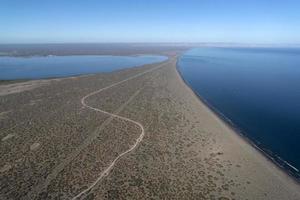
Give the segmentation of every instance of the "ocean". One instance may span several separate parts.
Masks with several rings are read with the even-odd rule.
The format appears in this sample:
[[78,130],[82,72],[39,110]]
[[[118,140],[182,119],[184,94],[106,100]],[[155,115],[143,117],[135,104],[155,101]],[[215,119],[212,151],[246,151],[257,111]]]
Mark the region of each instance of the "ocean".
[[300,79],[300,48],[197,48],[186,52],[181,57],[178,63],[178,69],[185,81],[204,102],[215,112],[224,119],[249,141],[287,172],[300,180]]

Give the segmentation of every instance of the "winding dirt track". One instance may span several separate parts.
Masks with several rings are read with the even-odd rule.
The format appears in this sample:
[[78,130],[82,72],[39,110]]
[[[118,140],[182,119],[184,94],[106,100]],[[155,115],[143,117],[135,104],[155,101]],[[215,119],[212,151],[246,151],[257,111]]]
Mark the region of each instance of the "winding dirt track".
[[91,106],[86,103],[86,99],[90,97],[103,91],[119,85],[125,82],[136,78],[160,68],[168,64],[170,62],[163,62],[165,63],[161,64],[156,67],[137,74],[128,78],[118,82],[106,87],[100,89],[88,94],[81,99],[81,103],[83,106],[92,110],[106,114],[114,118],[116,118],[132,123],[136,125],[141,129],[141,133],[140,135],[136,140],[136,141],[133,146],[132,146],[128,149],[120,154],[111,162],[107,168],[102,171],[98,177],[89,187],[78,194],[74,197],[71,199],[74,200],[80,198],[82,195],[88,192],[101,180],[110,173],[111,169],[115,166],[116,162],[127,154],[134,150],[139,144],[142,141],[145,134],[144,128],[142,124],[138,122],[128,118],[124,117],[111,113],[105,111]]

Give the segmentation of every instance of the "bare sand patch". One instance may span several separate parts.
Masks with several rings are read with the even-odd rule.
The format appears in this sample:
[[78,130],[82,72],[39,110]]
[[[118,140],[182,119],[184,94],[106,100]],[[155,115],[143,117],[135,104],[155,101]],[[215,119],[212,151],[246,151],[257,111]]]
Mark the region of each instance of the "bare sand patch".
[[10,133],[9,134],[2,138],[1,141],[5,141],[11,138],[15,137],[15,135]]
[[6,172],[7,171],[11,169],[13,167],[9,164],[5,164],[4,166],[0,168],[0,173]]
[[19,93],[25,91],[31,90],[36,88],[42,86],[50,84],[51,80],[35,80],[33,81],[29,81],[17,83],[10,84],[0,85],[0,96],[4,96],[10,94]]
[[38,147],[39,149],[40,143],[36,143],[38,142],[34,143],[30,146],[30,150],[32,151],[37,149]]
[[5,114],[6,115],[11,112],[13,111],[10,110],[8,111],[0,112],[0,120],[5,118]]

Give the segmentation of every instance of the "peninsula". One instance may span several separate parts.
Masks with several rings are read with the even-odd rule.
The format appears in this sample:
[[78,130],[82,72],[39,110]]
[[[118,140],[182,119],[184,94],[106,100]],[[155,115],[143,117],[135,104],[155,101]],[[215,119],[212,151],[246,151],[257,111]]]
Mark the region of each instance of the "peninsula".
[[18,82],[14,83],[4,82],[0,84],[0,110],[1,136],[0,199],[224,199],[300,199],[300,186],[236,133],[200,100],[183,81],[176,69],[177,58],[182,51],[165,51],[160,53],[170,58],[165,62],[141,66],[108,73],[102,73],[75,77]]

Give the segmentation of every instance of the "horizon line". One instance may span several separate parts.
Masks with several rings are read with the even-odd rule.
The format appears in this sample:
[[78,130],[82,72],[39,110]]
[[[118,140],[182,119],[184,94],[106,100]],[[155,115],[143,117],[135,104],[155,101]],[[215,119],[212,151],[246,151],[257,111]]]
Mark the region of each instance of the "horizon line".
[[224,47],[229,46],[240,47],[300,47],[300,43],[256,43],[234,42],[21,42],[17,43],[9,42],[7,43],[0,43],[0,45],[72,45],[89,44],[91,45],[96,44],[100,45],[101,44],[124,44],[131,45],[129,44],[136,45],[163,45],[167,46],[168,45],[173,46],[171,45],[182,46],[214,46],[219,47],[217,46]]

